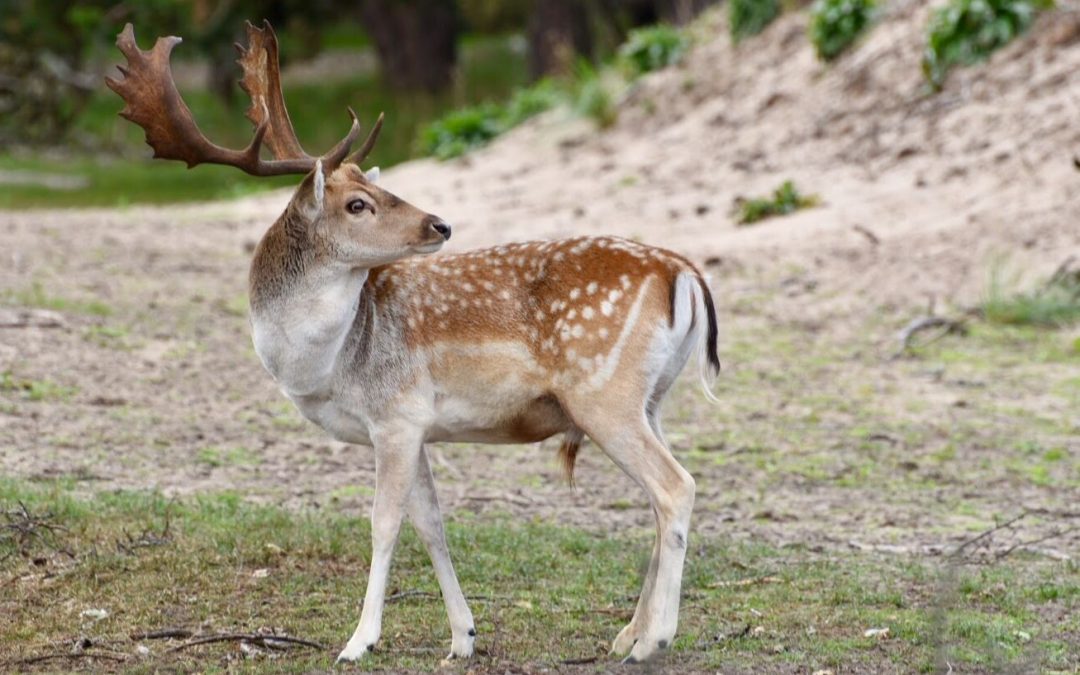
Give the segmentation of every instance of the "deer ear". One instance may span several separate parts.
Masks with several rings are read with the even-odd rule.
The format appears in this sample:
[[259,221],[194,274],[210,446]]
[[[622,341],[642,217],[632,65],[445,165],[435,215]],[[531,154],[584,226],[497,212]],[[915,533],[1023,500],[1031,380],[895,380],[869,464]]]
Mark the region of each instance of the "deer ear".
[[365,174],[366,179],[371,183],[377,183],[380,176],[380,168],[377,166],[368,170]]
[[297,190],[290,205],[306,220],[313,221],[317,219],[322,212],[324,203],[326,178],[324,173],[321,158],[316,163],[315,169],[307,175]]

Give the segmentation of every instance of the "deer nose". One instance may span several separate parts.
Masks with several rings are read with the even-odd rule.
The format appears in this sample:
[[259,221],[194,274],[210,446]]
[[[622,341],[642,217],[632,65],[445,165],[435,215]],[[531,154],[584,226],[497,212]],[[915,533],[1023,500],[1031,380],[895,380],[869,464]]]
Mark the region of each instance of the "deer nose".
[[439,234],[446,240],[449,240],[451,236],[451,226],[442,221],[436,221],[431,224],[432,229]]

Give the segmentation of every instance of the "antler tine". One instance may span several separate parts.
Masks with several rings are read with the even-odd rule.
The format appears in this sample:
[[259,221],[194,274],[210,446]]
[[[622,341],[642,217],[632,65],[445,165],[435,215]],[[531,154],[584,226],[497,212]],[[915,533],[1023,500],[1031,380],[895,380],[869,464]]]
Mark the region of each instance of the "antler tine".
[[268,21],[264,19],[262,28],[258,28],[249,21],[244,22],[248,43],[247,47],[235,44],[240,56],[238,61],[244,72],[239,86],[251,97],[251,104],[245,115],[256,127],[268,119],[270,126],[264,142],[276,159],[313,158],[304,151],[297,138],[284,101],[281,85],[278,44],[274,30]]
[[373,148],[377,140],[383,124],[385,114],[381,112],[363,144],[354,154],[349,157],[347,161],[358,165],[365,160]]
[[360,126],[358,117],[351,107],[347,109],[352,120],[352,124],[349,132],[334,148],[322,157],[324,171],[332,171],[341,165],[350,151],[352,145],[356,140],[360,132]]

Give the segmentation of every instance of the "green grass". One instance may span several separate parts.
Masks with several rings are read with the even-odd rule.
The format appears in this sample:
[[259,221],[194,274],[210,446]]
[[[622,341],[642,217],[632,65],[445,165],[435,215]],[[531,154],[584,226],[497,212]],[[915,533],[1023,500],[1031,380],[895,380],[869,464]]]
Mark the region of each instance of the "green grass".
[[1080,270],[1067,270],[1063,269],[1038,288],[1025,292],[1009,292],[1005,290],[1000,273],[996,272],[992,274],[988,293],[980,308],[981,313],[986,320],[995,323],[1013,325],[1027,325],[1049,327],[1058,327],[1080,322]]
[[[21,507],[53,528],[0,528],[0,662],[62,651],[77,638],[87,638],[96,650],[124,660],[123,667],[134,670],[272,670],[294,672],[328,668],[356,622],[367,567],[370,531],[366,520],[323,510],[296,512],[246,503],[235,494],[205,494],[174,501],[154,493],[112,492],[77,497],[71,483],[30,483],[0,480],[0,505],[9,523],[21,521]],[[1037,562],[1019,557],[991,567],[967,568],[926,561],[853,555],[825,556],[795,547],[780,548],[692,537],[686,568],[680,630],[666,668],[770,671],[780,669],[933,670],[944,658],[960,670],[1075,667],[1077,628],[1074,618],[1080,594],[1080,571],[1075,564]],[[571,659],[595,659],[599,669],[610,663],[606,647],[632,612],[650,543],[647,531],[610,536],[541,523],[466,518],[449,526],[448,534],[461,581],[476,616],[478,656],[473,667],[501,671],[510,666],[552,667]],[[449,631],[430,564],[412,531],[405,527],[392,572],[382,640],[369,666],[378,669],[434,669],[447,650]],[[131,639],[130,634],[170,627],[205,632],[283,631],[327,646],[244,659],[236,643],[222,643],[169,653],[176,641]],[[118,666],[82,658],[49,662],[53,668]],[[889,628],[887,639],[864,636],[871,628]],[[81,613],[102,608],[109,616],[97,621]],[[138,644],[150,648],[150,654],[136,655]]]
[[780,15],[782,8],[780,0],[729,0],[729,24],[731,35],[736,43],[746,38],[759,34],[774,20]]
[[[150,161],[142,130],[116,115],[123,106],[121,99],[102,85],[77,122],[74,134],[124,151],[128,156],[138,153],[142,158],[93,159],[87,156],[55,157],[0,155],[0,171],[26,171],[63,175],[84,182],[74,189],[52,189],[37,185],[0,185],[0,209],[47,207],[120,206],[136,203],[162,203],[229,198],[278,187],[296,185],[298,177],[252,178],[230,167],[200,166],[189,172],[181,162]],[[461,54],[461,74],[450,91],[436,96],[395,91],[373,74],[334,82],[285,87],[285,96],[298,138],[310,153],[322,153],[338,141],[348,130],[347,106],[353,106],[364,125],[370,125],[381,111],[388,115],[379,141],[369,160],[370,165],[389,166],[418,155],[415,140],[420,128],[449,110],[464,105],[504,99],[527,81],[523,54],[505,37],[468,40]],[[238,87],[236,109],[229,109],[218,99],[202,89],[182,92],[204,134],[217,143],[238,148],[249,143],[252,129],[243,112],[246,100]]]
[[800,193],[791,181],[784,181],[773,193],[771,197],[755,198],[744,200],[737,204],[737,223],[741,225],[749,225],[770,217],[790,214],[797,210],[813,207],[819,203],[819,199],[814,195],[804,195]]

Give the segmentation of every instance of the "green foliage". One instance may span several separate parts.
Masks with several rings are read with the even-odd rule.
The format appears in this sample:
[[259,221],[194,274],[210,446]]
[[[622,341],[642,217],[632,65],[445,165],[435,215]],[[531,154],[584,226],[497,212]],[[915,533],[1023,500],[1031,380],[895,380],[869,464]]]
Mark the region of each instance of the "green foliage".
[[756,35],[764,30],[782,11],[780,0],[729,0],[729,22],[731,34],[736,43],[745,38]]
[[876,0],[817,0],[812,7],[809,28],[810,38],[820,59],[827,61],[834,59],[852,44],[873,20],[876,6]]
[[934,88],[941,88],[950,68],[959,65],[969,65],[980,61],[1024,31],[1030,26],[1037,11],[1051,7],[1054,0],[950,0],[948,4],[935,12],[930,21],[928,41],[923,60],[923,72]]
[[1029,292],[1008,294],[1003,289],[999,274],[994,274],[991,279],[990,290],[981,307],[984,318],[993,323],[1016,325],[1027,325],[1053,327],[1073,324],[1080,321],[1080,270],[1069,271],[1062,269],[1041,287]]
[[682,59],[689,47],[689,39],[678,29],[668,25],[662,24],[632,31],[628,39],[618,50],[619,57],[628,67],[633,75],[639,75],[661,69],[674,64]]
[[576,84],[576,90],[574,96],[574,107],[577,113],[592,120],[601,128],[608,128],[614,124],[618,116],[618,111],[613,94],[602,73],[598,71],[586,62],[581,62],[575,70]]
[[549,81],[542,81],[532,87],[517,90],[506,104],[487,103],[453,111],[431,123],[421,131],[419,145],[424,153],[442,159],[453,158],[486,144],[493,138],[533,116],[554,107],[559,96]]
[[743,201],[737,205],[737,222],[741,225],[748,225],[770,217],[788,214],[800,209],[816,206],[820,202],[816,195],[801,195],[791,180],[785,182],[774,191],[771,198],[756,198]]

